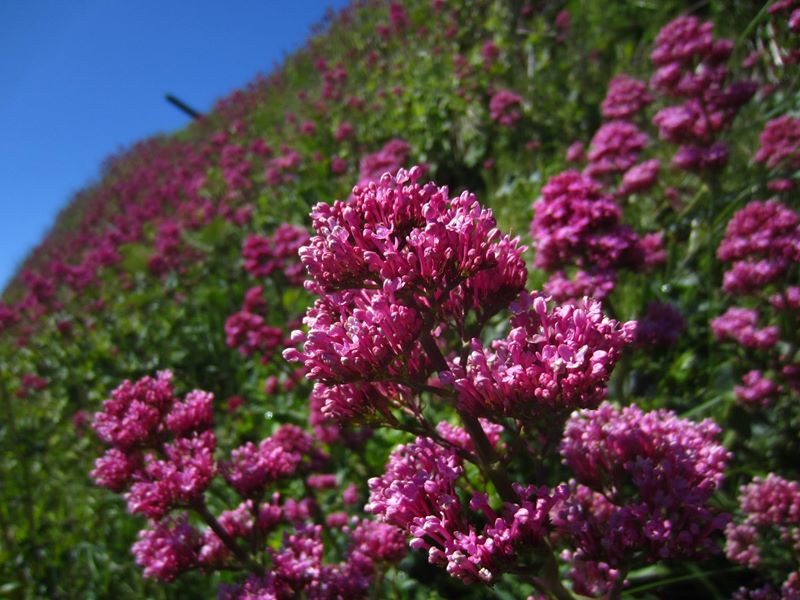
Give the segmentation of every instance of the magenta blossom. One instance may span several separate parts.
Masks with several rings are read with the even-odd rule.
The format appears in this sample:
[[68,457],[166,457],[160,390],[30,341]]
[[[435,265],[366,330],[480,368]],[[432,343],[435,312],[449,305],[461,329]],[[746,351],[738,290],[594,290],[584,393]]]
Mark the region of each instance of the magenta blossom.
[[543,296],[524,293],[512,308],[516,314],[511,320],[512,330],[505,339],[494,343],[491,350],[484,348],[478,340],[473,340],[471,352],[464,366],[456,364],[453,369],[455,386],[459,394],[459,404],[468,412],[490,418],[505,416],[540,417],[563,415],[576,408],[597,406],[607,395],[606,383],[624,347],[633,340],[636,322],[622,324],[603,316],[600,303],[586,298],[548,311],[547,302]]

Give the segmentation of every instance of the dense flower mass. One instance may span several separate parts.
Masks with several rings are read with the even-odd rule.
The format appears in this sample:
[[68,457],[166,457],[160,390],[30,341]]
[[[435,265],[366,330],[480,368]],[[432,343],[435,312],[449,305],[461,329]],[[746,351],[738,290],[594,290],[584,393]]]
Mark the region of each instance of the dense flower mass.
[[467,511],[456,495],[456,482],[463,472],[461,460],[452,450],[445,450],[429,438],[418,438],[412,443],[398,448],[392,453],[383,476],[369,480],[370,500],[365,509],[412,535],[410,546],[414,549],[427,551],[429,563],[444,566],[449,574],[468,583],[490,583],[514,562],[523,547],[531,548],[542,542],[547,533],[550,509],[566,496],[566,488],[558,488],[552,492],[546,488],[515,486],[515,492],[520,498],[519,503],[506,503],[499,513],[491,508],[486,493],[474,494],[469,507],[486,518],[486,524],[481,530],[469,523]]
[[198,533],[184,518],[172,523],[163,521],[155,525],[153,529],[146,529],[139,532],[138,541],[133,544],[132,551],[137,562],[143,569],[144,576],[167,582],[172,581],[179,575],[195,566],[197,562],[200,542]]
[[171,407],[174,401],[171,379],[173,375],[168,371],[161,371],[156,378],[145,377],[135,382],[126,381],[113,391],[110,398],[103,403],[103,410],[95,414],[93,426],[98,435],[105,443],[124,449],[145,445],[151,442],[158,431],[162,419]]
[[733,261],[732,268],[724,274],[723,289],[730,294],[749,294],[779,280],[793,264],[800,262],[800,215],[780,202],[770,200],[763,202],[751,202],[735,213],[728,224],[725,235],[717,251],[718,258],[724,261]]
[[379,182],[356,187],[350,201],[316,205],[312,213],[313,225],[316,234],[300,252],[301,259],[312,278],[327,292],[345,288],[376,287],[385,282],[395,289],[432,294],[434,284],[448,291],[469,277],[497,264],[494,241],[499,237],[491,211],[482,208],[474,196],[466,192],[456,198],[448,199],[447,188],[417,183],[422,173],[418,166],[409,171],[401,170],[395,178],[385,174]]
[[303,343],[303,351],[291,349],[284,351],[285,358],[303,362],[309,378],[331,384],[378,379],[401,368],[420,333],[425,316],[441,306],[447,313],[461,315],[470,308],[487,317],[501,308],[525,285],[526,273],[518,240],[500,236],[491,211],[482,208],[474,196],[466,192],[449,200],[446,188],[416,183],[422,172],[417,166],[410,171],[400,170],[395,178],[385,173],[380,182],[355,188],[349,201],[317,205],[312,214],[315,234],[299,254],[312,279],[306,286],[326,292],[304,318],[309,333],[294,332],[293,343]]
[[653,101],[653,97],[649,93],[645,84],[625,74],[621,74],[614,77],[609,84],[606,96],[601,105],[601,112],[606,119],[629,119],[641,111]]
[[652,118],[662,139],[681,145],[673,159],[673,165],[682,169],[698,171],[720,168],[728,162],[728,146],[714,138],[730,127],[739,110],[755,93],[757,86],[751,81],[728,82],[729,71],[725,64],[733,49],[733,41],[725,39],[714,39],[712,22],[700,22],[695,16],[683,16],[675,19],[660,31],[651,58],[657,69],[651,80],[651,86],[660,92],[677,99],[683,99],[682,103],[664,107]]
[[646,191],[652,187],[656,182],[660,171],[660,161],[657,159],[651,159],[633,166],[624,173],[619,192],[623,194],[628,194]]
[[738,385],[733,388],[738,401],[744,405],[759,407],[766,407],[770,402],[781,390],[780,386],[757,370],[752,370],[743,376],[742,381],[742,385]]
[[756,161],[765,163],[770,168],[784,167],[788,169],[795,169],[800,168],[800,119],[786,115],[768,121],[760,135],[760,147],[754,157]]
[[771,348],[778,342],[780,333],[778,327],[773,325],[758,329],[757,325],[759,316],[756,310],[735,307],[731,307],[722,315],[713,319],[711,323],[712,331],[716,339],[721,340],[728,338],[733,339],[743,346],[750,348],[765,349]]
[[[726,529],[726,543],[725,550],[728,558],[733,562],[747,566],[752,569],[777,567],[785,573],[788,564],[796,569],[796,557],[800,549],[800,484],[771,473],[765,477],[756,477],[748,484],[741,487],[739,499],[739,507],[744,519],[737,523],[730,523]],[[781,598],[792,599],[797,597],[798,590],[796,576],[790,575],[784,584],[784,593]],[[776,541],[788,549],[788,554],[781,558],[775,546]]]
[[588,577],[601,561],[615,569],[626,568],[634,553],[645,563],[668,559],[701,557],[718,550],[710,535],[724,527],[728,516],[715,513],[708,505],[709,500],[722,481],[725,465],[732,456],[715,440],[721,431],[710,419],[696,424],[664,410],[644,412],[634,405],[620,410],[606,403],[596,410],[584,410],[574,413],[567,423],[561,447],[562,456],[584,488],[579,486],[559,514],[557,525],[569,531],[575,543],[575,551],[569,555],[579,579]]
[[512,330],[504,340],[497,340],[490,351],[475,340],[465,365],[454,365],[455,386],[459,394],[459,405],[469,412],[492,418],[500,415],[543,418],[566,413],[576,408],[597,406],[605,397],[608,378],[625,345],[633,340],[636,322],[621,324],[604,316],[599,302],[586,299],[548,310],[546,298],[523,293],[513,307],[515,314],[511,321]]
[[694,17],[679,17],[662,28],[655,41],[655,48],[651,54],[652,61],[657,65],[690,64],[700,58],[705,57],[713,48],[713,24],[709,22],[702,23]]
[[639,154],[647,145],[648,137],[633,124],[623,120],[615,120],[602,125],[597,131],[592,139],[589,151],[587,155],[588,163],[584,173],[593,178],[600,178],[612,174],[625,172],[636,164]]
[[395,294],[390,292],[341,292],[329,295],[317,300],[304,319],[309,331],[305,334],[297,329],[292,336],[292,343],[303,343],[303,350],[288,349],[283,352],[287,360],[302,362],[310,379],[332,384],[382,378],[388,371],[403,365],[396,365],[410,349],[420,332],[422,321],[417,311],[398,302]]
[[492,119],[505,127],[509,127],[513,125],[521,119],[520,107],[522,102],[522,97],[509,90],[500,90],[491,97],[490,104],[490,114]]
[[618,205],[609,197],[603,194],[599,185],[590,178],[575,171],[567,171],[551,178],[542,189],[541,197],[534,203],[534,218],[531,225],[531,236],[536,244],[536,265],[547,270],[555,270],[562,266],[574,263],[582,267],[592,266],[602,268],[640,265],[643,259],[637,236],[633,231],[620,223],[621,211]]
[[392,403],[403,404],[405,399],[408,395],[408,391],[402,387],[387,383],[362,383],[335,385],[329,386],[318,382],[312,390],[310,402],[319,404],[322,417],[326,420],[341,423],[345,423],[358,419],[369,421],[386,414]]
[[232,451],[230,460],[223,465],[224,476],[230,485],[243,497],[260,496],[266,484],[271,483],[294,473],[304,458],[302,453],[282,443],[277,435],[263,439],[257,446],[250,442]]
[[160,459],[153,453],[146,454],[144,468],[137,475],[126,496],[128,510],[133,514],[141,514],[152,519],[161,519],[173,508],[186,506],[200,497],[207,488],[215,474],[217,469],[213,454],[216,448],[216,438],[211,430],[190,438],[180,438],[169,444],[165,444],[163,448],[165,459]]

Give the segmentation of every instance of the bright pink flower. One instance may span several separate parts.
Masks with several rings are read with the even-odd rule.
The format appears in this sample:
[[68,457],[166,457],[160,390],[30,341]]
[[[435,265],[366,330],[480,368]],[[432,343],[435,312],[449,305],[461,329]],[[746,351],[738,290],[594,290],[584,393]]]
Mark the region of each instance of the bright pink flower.
[[743,386],[734,386],[734,391],[739,403],[747,406],[766,407],[775,396],[781,391],[781,387],[771,380],[767,378],[758,370],[752,370],[743,376],[742,380]]
[[186,395],[184,402],[176,402],[166,417],[167,428],[177,437],[185,437],[189,434],[210,428],[213,423],[213,394],[199,390],[195,390]]
[[754,158],[758,162],[764,162],[771,170],[780,166],[790,169],[800,169],[800,119],[785,115],[769,121],[760,135],[760,147]]
[[473,340],[471,352],[464,367],[455,366],[453,370],[461,407],[472,414],[494,418],[501,416],[541,417],[556,414],[564,415],[577,408],[597,406],[607,395],[606,383],[623,348],[633,340],[636,322],[621,324],[604,316],[599,302],[587,299],[548,310],[546,299],[524,293],[512,308],[516,314],[511,320],[512,329],[505,340],[496,341],[490,350],[483,347],[478,340]]
[[515,123],[521,119],[522,115],[520,109],[522,102],[522,97],[508,90],[500,90],[493,95],[490,101],[490,115],[492,120],[505,127],[510,127]]
[[647,85],[625,74],[621,74],[614,77],[609,84],[607,94],[601,105],[601,112],[606,119],[629,119],[639,112],[654,100],[647,90]]
[[717,340],[729,338],[748,348],[768,349],[776,345],[779,340],[779,331],[777,326],[770,326],[757,330],[758,314],[757,310],[735,307],[731,307],[722,315],[713,319],[711,323],[712,332]]
[[314,307],[308,309],[304,322],[308,328],[307,335],[297,329],[292,336],[292,344],[303,343],[302,352],[290,347],[282,353],[287,361],[302,362],[309,379],[329,384],[363,381],[378,378],[390,368],[397,359],[405,356],[420,333],[422,321],[417,311],[398,302],[394,293],[361,291],[329,294],[315,301]]
[[639,267],[643,257],[635,232],[620,224],[621,210],[611,198],[602,194],[599,185],[590,178],[576,171],[570,170],[551,177],[542,189],[541,196],[534,204],[534,218],[531,224],[531,236],[535,242],[537,251],[535,265],[550,271],[572,264],[584,267],[605,268],[627,266]]
[[157,524],[151,529],[145,529],[139,532],[138,541],[133,544],[132,551],[138,564],[144,569],[144,576],[166,582],[171,582],[178,576],[196,566],[199,547],[199,534],[187,521],[185,517],[174,521],[163,521]]
[[189,438],[180,438],[164,446],[166,460],[157,459],[153,454],[146,455],[144,469],[126,495],[128,510],[133,514],[141,514],[152,519],[160,519],[173,508],[186,506],[201,496],[208,486],[216,473],[216,464],[213,455],[216,445],[216,439],[212,431],[207,431]]
[[160,371],[155,379],[148,376],[134,382],[126,380],[112,392],[112,398],[103,402],[103,410],[95,414],[93,427],[101,439],[108,444],[124,449],[149,443],[158,430],[163,416],[171,407],[174,401],[171,380],[173,375],[168,371]]

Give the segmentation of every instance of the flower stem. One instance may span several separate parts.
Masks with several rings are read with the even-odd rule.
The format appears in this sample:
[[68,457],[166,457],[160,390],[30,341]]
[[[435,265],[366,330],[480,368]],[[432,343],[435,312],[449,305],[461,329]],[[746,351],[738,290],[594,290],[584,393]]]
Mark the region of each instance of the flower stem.
[[191,507],[214,532],[239,561],[244,566],[252,573],[260,575],[263,570],[236,542],[228,533],[210,511],[206,505],[204,500],[201,498],[191,504]]
[[[517,503],[519,499],[505,471],[500,468],[500,462],[485,433],[477,418],[461,410],[457,410],[474,444],[482,472],[494,485],[503,500],[507,502]],[[421,343],[436,369],[440,372],[450,370],[441,351],[429,331],[425,331],[420,338]]]

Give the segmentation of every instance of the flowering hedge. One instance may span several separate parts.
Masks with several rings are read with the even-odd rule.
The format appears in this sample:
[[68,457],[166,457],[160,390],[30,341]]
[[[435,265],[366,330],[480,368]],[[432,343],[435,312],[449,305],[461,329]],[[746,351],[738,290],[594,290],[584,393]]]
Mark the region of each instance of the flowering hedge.
[[662,3],[366,1],[329,15],[305,46],[270,74],[221,100],[210,113],[176,135],[147,140],[106,162],[100,182],[78,194],[5,291],[0,306],[0,393],[6,418],[0,430],[3,484],[0,490],[0,593],[14,597],[429,598],[606,598],[633,597],[800,598],[800,336],[800,212],[795,185],[800,164],[799,4],[786,0],[759,5],[720,1],[692,7]]

